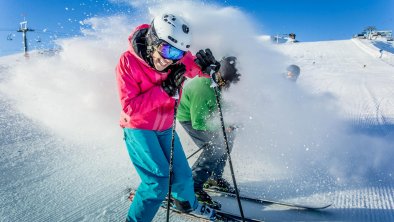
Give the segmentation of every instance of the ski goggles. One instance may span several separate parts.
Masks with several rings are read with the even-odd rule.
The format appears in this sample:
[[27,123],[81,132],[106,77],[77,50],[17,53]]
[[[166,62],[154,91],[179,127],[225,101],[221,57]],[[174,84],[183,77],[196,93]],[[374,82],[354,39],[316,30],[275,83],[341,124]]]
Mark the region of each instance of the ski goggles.
[[180,60],[185,55],[185,51],[180,50],[165,42],[162,42],[157,48],[158,53],[165,59],[173,60]]

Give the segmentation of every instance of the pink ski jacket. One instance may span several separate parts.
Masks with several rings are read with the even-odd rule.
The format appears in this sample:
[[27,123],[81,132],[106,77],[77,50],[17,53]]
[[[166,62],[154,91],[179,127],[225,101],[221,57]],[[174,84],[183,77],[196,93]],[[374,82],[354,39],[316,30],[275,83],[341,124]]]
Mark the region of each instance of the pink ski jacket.
[[[122,109],[121,113],[120,124],[121,128],[130,128],[161,131],[171,128],[174,116],[174,111],[175,99],[169,96],[161,87],[161,82],[167,78],[169,72],[165,73],[157,71],[136,54],[133,48],[133,34],[141,30],[149,28],[149,24],[144,24],[139,26],[133,31],[129,37],[129,50],[123,53],[116,68],[116,75],[118,86],[118,90]],[[195,75],[209,77],[208,75],[202,73],[200,67],[194,63],[194,56],[188,51],[181,61],[186,67],[186,71],[185,76],[192,79]]]

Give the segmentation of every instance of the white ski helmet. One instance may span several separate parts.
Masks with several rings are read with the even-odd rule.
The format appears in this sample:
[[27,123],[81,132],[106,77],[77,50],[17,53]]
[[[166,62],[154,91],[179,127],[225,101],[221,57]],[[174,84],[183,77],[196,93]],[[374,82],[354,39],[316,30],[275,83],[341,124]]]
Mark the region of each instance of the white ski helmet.
[[158,39],[163,40],[175,47],[183,51],[188,51],[190,48],[192,40],[192,35],[189,26],[181,17],[170,14],[164,14],[154,18],[152,24],[153,34],[155,34]]

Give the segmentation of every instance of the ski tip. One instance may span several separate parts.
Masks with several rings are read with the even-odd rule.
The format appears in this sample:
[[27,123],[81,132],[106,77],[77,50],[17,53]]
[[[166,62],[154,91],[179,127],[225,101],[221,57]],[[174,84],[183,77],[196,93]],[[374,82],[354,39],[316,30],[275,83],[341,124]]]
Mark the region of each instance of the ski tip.
[[314,205],[299,205],[299,207],[307,210],[322,210],[328,208],[332,206],[332,203],[328,203],[330,204]]

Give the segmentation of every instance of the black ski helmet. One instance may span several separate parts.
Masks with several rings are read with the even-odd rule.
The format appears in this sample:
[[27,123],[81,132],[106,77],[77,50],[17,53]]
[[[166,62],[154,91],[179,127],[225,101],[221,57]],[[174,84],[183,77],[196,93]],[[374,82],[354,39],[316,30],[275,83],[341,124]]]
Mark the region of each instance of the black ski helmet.
[[289,65],[286,70],[289,72],[290,72],[294,75],[298,77],[300,74],[300,67],[296,65],[292,64],[293,65]]
[[220,67],[219,72],[222,80],[224,81],[225,85],[227,85],[238,82],[240,79],[241,74],[239,74],[237,69],[236,66],[236,62],[237,58],[233,56],[227,56],[229,57],[224,57],[220,62]]
[[286,69],[288,73],[287,72],[287,76],[286,74],[287,78],[292,79],[290,80],[296,81],[298,78],[300,74],[300,67],[296,65],[292,64],[293,65],[289,65]]

